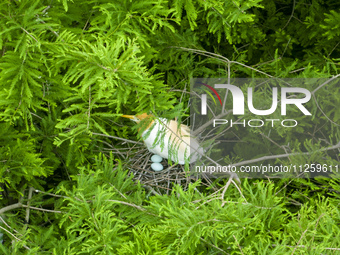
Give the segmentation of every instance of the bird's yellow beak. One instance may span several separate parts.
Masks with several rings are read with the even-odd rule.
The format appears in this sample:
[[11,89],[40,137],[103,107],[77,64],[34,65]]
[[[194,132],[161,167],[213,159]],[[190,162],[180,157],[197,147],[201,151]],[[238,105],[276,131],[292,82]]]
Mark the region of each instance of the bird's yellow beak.
[[134,115],[122,115],[121,117],[132,119],[136,118],[135,117]]
[[134,115],[122,115],[121,117],[127,118],[137,123],[140,122],[140,119]]

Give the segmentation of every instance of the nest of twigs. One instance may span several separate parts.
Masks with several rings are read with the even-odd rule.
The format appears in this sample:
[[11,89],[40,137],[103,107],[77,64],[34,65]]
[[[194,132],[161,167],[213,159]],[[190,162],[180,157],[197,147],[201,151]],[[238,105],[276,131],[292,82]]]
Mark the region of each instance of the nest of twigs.
[[135,152],[133,156],[129,158],[128,168],[133,175],[135,180],[139,181],[144,187],[159,194],[169,194],[171,191],[174,184],[179,184],[185,189],[187,188],[190,182],[197,180],[197,176],[190,175],[189,171],[186,171],[184,165],[176,164],[175,163],[169,164],[167,159],[163,159],[161,163],[163,166],[163,170],[159,171],[154,171],[151,167],[152,162],[150,158],[153,154],[149,152],[147,148],[145,147]]
[[162,171],[154,171],[151,167],[152,162],[150,157],[154,154],[151,154],[143,143],[129,140],[127,140],[115,146],[117,149],[112,147],[105,149],[112,151],[120,158],[122,159],[124,169],[129,169],[129,175],[133,174],[134,181],[139,181],[142,185],[144,187],[153,193],[162,194],[169,194],[171,191],[174,185],[178,184],[185,190],[188,188],[189,184],[198,180],[199,179],[203,179],[202,183],[209,187],[212,182],[206,175],[200,175],[197,173],[191,173],[189,168],[183,165],[172,163],[169,164],[167,159],[163,159],[160,163],[164,166]]

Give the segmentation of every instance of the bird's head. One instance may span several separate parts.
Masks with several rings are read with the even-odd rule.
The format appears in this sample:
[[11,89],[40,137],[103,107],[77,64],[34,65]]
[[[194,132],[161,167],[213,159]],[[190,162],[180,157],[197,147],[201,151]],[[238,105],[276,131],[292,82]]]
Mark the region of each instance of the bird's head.
[[120,117],[128,118],[137,123],[139,123],[141,121],[151,118],[151,115],[146,113],[142,113],[144,114],[136,115],[123,115]]
[[153,125],[154,121],[154,115],[145,113],[143,113],[139,115],[122,115],[121,117],[127,118],[137,123],[137,128],[139,132],[143,132],[148,129]]

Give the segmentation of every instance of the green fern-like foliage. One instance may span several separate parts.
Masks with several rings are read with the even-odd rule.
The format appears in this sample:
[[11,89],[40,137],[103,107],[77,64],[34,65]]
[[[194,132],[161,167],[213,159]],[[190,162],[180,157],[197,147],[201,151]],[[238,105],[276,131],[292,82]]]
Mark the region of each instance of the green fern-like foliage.
[[[19,0],[0,2],[0,248],[1,254],[261,254],[326,254],[339,251],[339,173],[332,172],[333,179],[260,179],[242,180],[241,185],[222,178],[215,179],[205,176],[199,182],[186,175],[185,180],[151,172],[148,165],[131,164],[144,157],[137,126],[119,116],[123,114],[148,113],[189,124],[190,94],[190,79],[194,77],[267,78],[324,78],[339,77],[339,3],[335,1],[305,1],[235,0],[231,1],[213,0],[147,0],[143,1],[121,0],[78,0],[38,1]],[[236,163],[261,157],[287,154],[291,156],[258,162],[287,165],[325,164],[339,167],[340,115],[340,87],[334,81],[323,85],[317,82],[305,82],[304,87],[312,92],[312,98],[306,106],[313,114],[308,120],[292,107],[287,117],[294,116],[300,124],[294,129],[266,126],[261,129],[245,129],[239,126],[226,131],[227,144],[219,144],[229,152],[220,162]],[[254,87],[255,107],[268,107],[271,103],[271,86]],[[154,185],[137,181],[146,173],[153,176]],[[275,112],[271,118],[281,119],[280,112]],[[217,137],[204,142],[211,146]],[[229,95],[226,107],[233,107]],[[246,111],[244,118],[255,117]],[[247,85],[240,85],[241,90],[246,92]],[[159,182],[169,180],[165,186]],[[220,147],[207,150],[218,151]],[[135,177],[130,172],[139,172]]]

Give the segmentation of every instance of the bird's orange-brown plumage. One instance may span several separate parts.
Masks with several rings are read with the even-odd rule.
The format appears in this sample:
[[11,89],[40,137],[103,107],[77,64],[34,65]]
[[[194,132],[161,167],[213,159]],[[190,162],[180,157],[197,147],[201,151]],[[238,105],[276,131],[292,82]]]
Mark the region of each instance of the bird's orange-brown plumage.
[[[190,137],[190,132],[189,127],[183,124],[178,124],[178,121],[163,119],[165,118],[153,119],[155,116],[145,113],[136,116],[130,115],[123,115],[123,117],[129,118],[134,121],[138,123],[145,120],[145,125],[140,127],[138,131],[143,133],[140,135],[143,139],[150,152],[154,153],[165,158],[168,158],[183,165],[190,155],[195,154],[190,158],[190,162],[193,162],[197,160],[203,152],[203,150],[199,145],[198,141]],[[155,142],[159,137],[159,132],[165,132],[161,134],[162,141]]]

